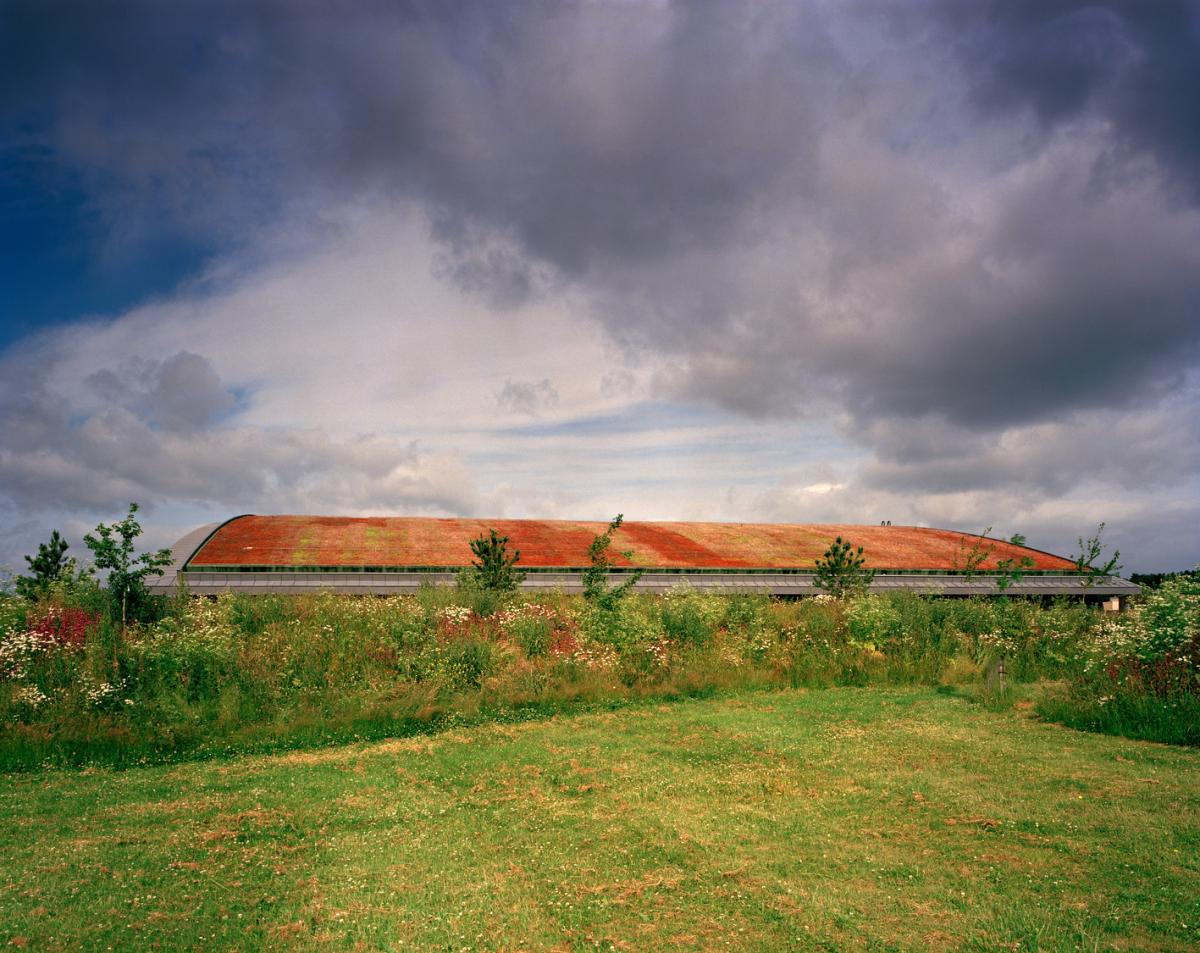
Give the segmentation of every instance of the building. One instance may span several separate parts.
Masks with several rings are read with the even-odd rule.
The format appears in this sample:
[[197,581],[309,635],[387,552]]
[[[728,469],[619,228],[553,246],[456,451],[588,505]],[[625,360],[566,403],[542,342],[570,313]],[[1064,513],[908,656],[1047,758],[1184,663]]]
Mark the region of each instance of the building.
[[[614,580],[635,569],[645,569],[636,590],[657,593],[684,584],[700,589],[792,596],[819,595],[813,576],[814,565],[838,535],[863,548],[867,567],[877,571],[870,591],[906,590],[948,596],[988,595],[1077,596],[1118,608],[1123,598],[1140,592],[1138,586],[1114,576],[1090,581],[1069,559],[1002,541],[952,531],[920,527],[831,524],[773,524],[628,521],[614,535],[613,551],[631,551],[631,558],[615,557]],[[415,592],[422,583],[451,584],[460,569],[472,564],[471,541],[492,528],[509,537],[509,552],[519,551],[525,589],[579,592],[590,542],[608,526],[601,522],[569,521],[243,515],[190,532],[173,547],[174,564],[153,586],[159,592],[173,591],[182,581],[191,593],[208,595],[228,591],[268,594],[332,591],[354,594],[399,594]],[[1032,561],[1020,578],[1002,590],[999,561]]]

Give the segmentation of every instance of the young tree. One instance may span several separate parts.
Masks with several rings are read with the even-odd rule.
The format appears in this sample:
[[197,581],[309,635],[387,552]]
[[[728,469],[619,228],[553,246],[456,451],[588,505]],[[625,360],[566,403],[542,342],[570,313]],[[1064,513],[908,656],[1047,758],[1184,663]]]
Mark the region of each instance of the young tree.
[[[585,599],[605,610],[613,610],[644,574],[644,570],[639,569],[630,574],[626,580],[614,588],[609,585],[608,576],[613,564],[609,551],[612,543],[612,537],[622,524],[624,515],[618,514],[609,524],[605,532],[594,537],[588,549],[589,565],[582,574]],[[632,550],[620,551],[620,555],[627,560],[632,558]]]
[[135,556],[135,540],[143,531],[135,516],[139,505],[131,503],[126,518],[110,525],[98,524],[95,534],[86,534],[83,541],[93,553],[95,568],[108,571],[107,586],[115,601],[119,597],[122,628],[126,625],[128,608],[133,607],[139,609],[145,604],[148,596],[145,587],[145,578],[150,575],[163,575],[165,567],[172,562],[171,550],[163,548],[154,553],[144,553]]
[[852,543],[838,536],[835,541],[816,562],[814,577],[815,584],[829,594],[839,598],[852,593],[863,592],[868,588],[875,575],[874,570],[864,568],[865,562],[862,545],[855,550]]
[[29,600],[44,597],[55,583],[70,582],[88,577],[91,569],[78,570],[76,560],[65,555],[69,545],[57,530],[53,530],[49,542],[40,544],[36,555],[23,557],[29,566],[30,575],[15,577],[15,587],[17,594]]
[[994,546],[988,538],[993,526],[987,526],[975,540],[968,550],[965,545],[965,537],[960,539],[953,561],[953,568],[969,578],[974,576],[979,570],[981,566],[994,551]]
[[[1004,592],[1013,584],[1020,581],[1024,576],[1026,571],[1034,567],[1035,562],[1029,555],[1022,555],[1018,558],[1014,557],[1008,557],[997,561],[997,586],[1000,592]],[[1026,543],[1026,537],[1019,533],[1012,536],[1009,542],[1016,546],[1024,547]]]
[[1098,566],[1097,561],[1101,559],[1105,547],[1100,540],[1106,524],[1102,521],[1098,526],[1096,533],[1085,541],[1082,537],[1078,538],[1079,553],[1075,558],[1075,571],[1086,574],[1083,586],[1090,587],[1100,580],[1119,572],[1121,566],[1118,561],[1120,554],[1119,550],[1114,550],[1112,556]]
[[495,529],[489,528],[489,536],[481,535],[470,543],[471,549],[476,558],[472,563],[471,580],[483,589],[500,592],[514,592],[524,579],[525,573],[514,568],[520,557],[520,550],[515,550],[511,556],[507,551],[508,536],[499,536]]

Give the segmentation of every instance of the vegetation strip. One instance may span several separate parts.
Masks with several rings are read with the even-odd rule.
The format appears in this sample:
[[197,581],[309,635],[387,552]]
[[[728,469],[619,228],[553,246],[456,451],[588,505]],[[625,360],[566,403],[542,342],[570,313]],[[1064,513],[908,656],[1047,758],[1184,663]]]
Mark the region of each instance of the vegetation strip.
[[[343,596],[223,596],[216,599],[121,599],[84,577],[35,599],[0,598],[0,769],[29,769],[52,764],[121,764],[418,732],[449,718],[470,719],[522,709],[546,712],[635,699],[766,687],[921,684],[965,685],[1010,701],[1020,683],[1048,682],[1035,703],[1043,716],[1072,726],[1173,743],[1200,744],[1200,583],[1193,575],[1170,580],[1128,613],[1102,613],[1079,602],[1036,603],[1018,599],[943,600],[910,594],[825,596],[798,602],[673,590],[662,597],[634,595],[599,578],[590,597],[503,592],[480,587],[467,575],[457,587],[425,587],[417,595],[364,600]],[[131,620],[122,627],[123,602]]]

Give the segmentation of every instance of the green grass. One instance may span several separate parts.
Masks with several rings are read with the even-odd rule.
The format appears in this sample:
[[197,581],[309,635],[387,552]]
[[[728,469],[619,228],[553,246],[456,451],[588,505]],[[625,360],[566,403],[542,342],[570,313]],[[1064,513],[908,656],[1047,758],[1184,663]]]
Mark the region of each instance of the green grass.
[[1200,942],[1200,751],[1075,732],[922,687],[745,693],[509,725],[497,724],[365,745],[131,769],[54,770],[0,777],[0,943],[37,949],[412,949],[1193,950]]

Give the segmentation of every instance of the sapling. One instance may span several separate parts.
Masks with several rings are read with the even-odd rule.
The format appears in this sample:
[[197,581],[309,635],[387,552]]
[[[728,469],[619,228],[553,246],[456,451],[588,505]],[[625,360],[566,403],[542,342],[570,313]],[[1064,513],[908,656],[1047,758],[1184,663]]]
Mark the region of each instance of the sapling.
[[515,550],[510,556],[507,550],[508,536],[500,536],[495,529],[489,528],[489,536],[481,535],[470,543],[471,549],[476,558],[473,562],[470,572],[471,581],[483,589],[500,592],[515,592],[525,577],[525,573],[516,569],[515,564],[520,560],[520,550]]
[[[1026,571],[1035,567],[1035,562],[1030,556],[1023,554],[1018,558],[1014,557],[1008,557],[997,561],[997,587],[1000,592],[1004,592],[1013,584],[1020,581],[1024,576]],[[1009,542],[1016,546],[1024,547],[1026,543],[1026,538],[1023,534],[1017,533],[1010,538]]]
[[1120,550],[1114,550],[1112,556],[1105,562],[1098,566],[1096,562],[1102,558],[1104,546],[1100,540],[1106,524],[1102,521],[1098,526],[1096,533],[1085,541],[1083,537],[1078,538],[1079,553],[1075,558],[1075,571],[1086,574],[1083,584],[1087,588],[1099,581],[1118,572],[1121,567],[1119,562]]
[[874,570],[864,568],[865,561],[862,546],[854,548],[852,543],[838,535],[835,541],[816,562],[814,577],[815,584],[829,594],[840,598],[852,593],[864,592],[870,585],[875,575]]
[[[585,599],[605,610],[613,610],[644,574],[644,570],[639,569],[630,574],[626,580],[614,587],[609,585],[608,576],[613,563],[609,553],[613,535],[623,523],[623,515],[619,514],[609,523],[605,532],[595,536],[588,550],[589,566],[583,570],[582,577]],[[618,553],[627,560],[632,558],[633,552],[629,550]]]
[[130,502],[128,515],[121,521],[108,525],[101,523],[96,528],[95,534],[85,534],[84,541],[93,554],[95,567],[100,570],[107,570],[107,586],[114,599],[119,599],[122,630],[126,627],[128,606],[132,603],[140,605],[146,598],[145,579],[151,575],[161,576],[172,561],[171,550],[164,548],[152,553],[135,554],[135,540],[143,531],[135,516],[139,505]]
[[994,551],[994,546],[988,538],[993,526],[988,526],[975,539],[969,550],[965,546],[965,537],[961,538],[954,557],[953,568],[968,578],[974,576],[986,560]]

